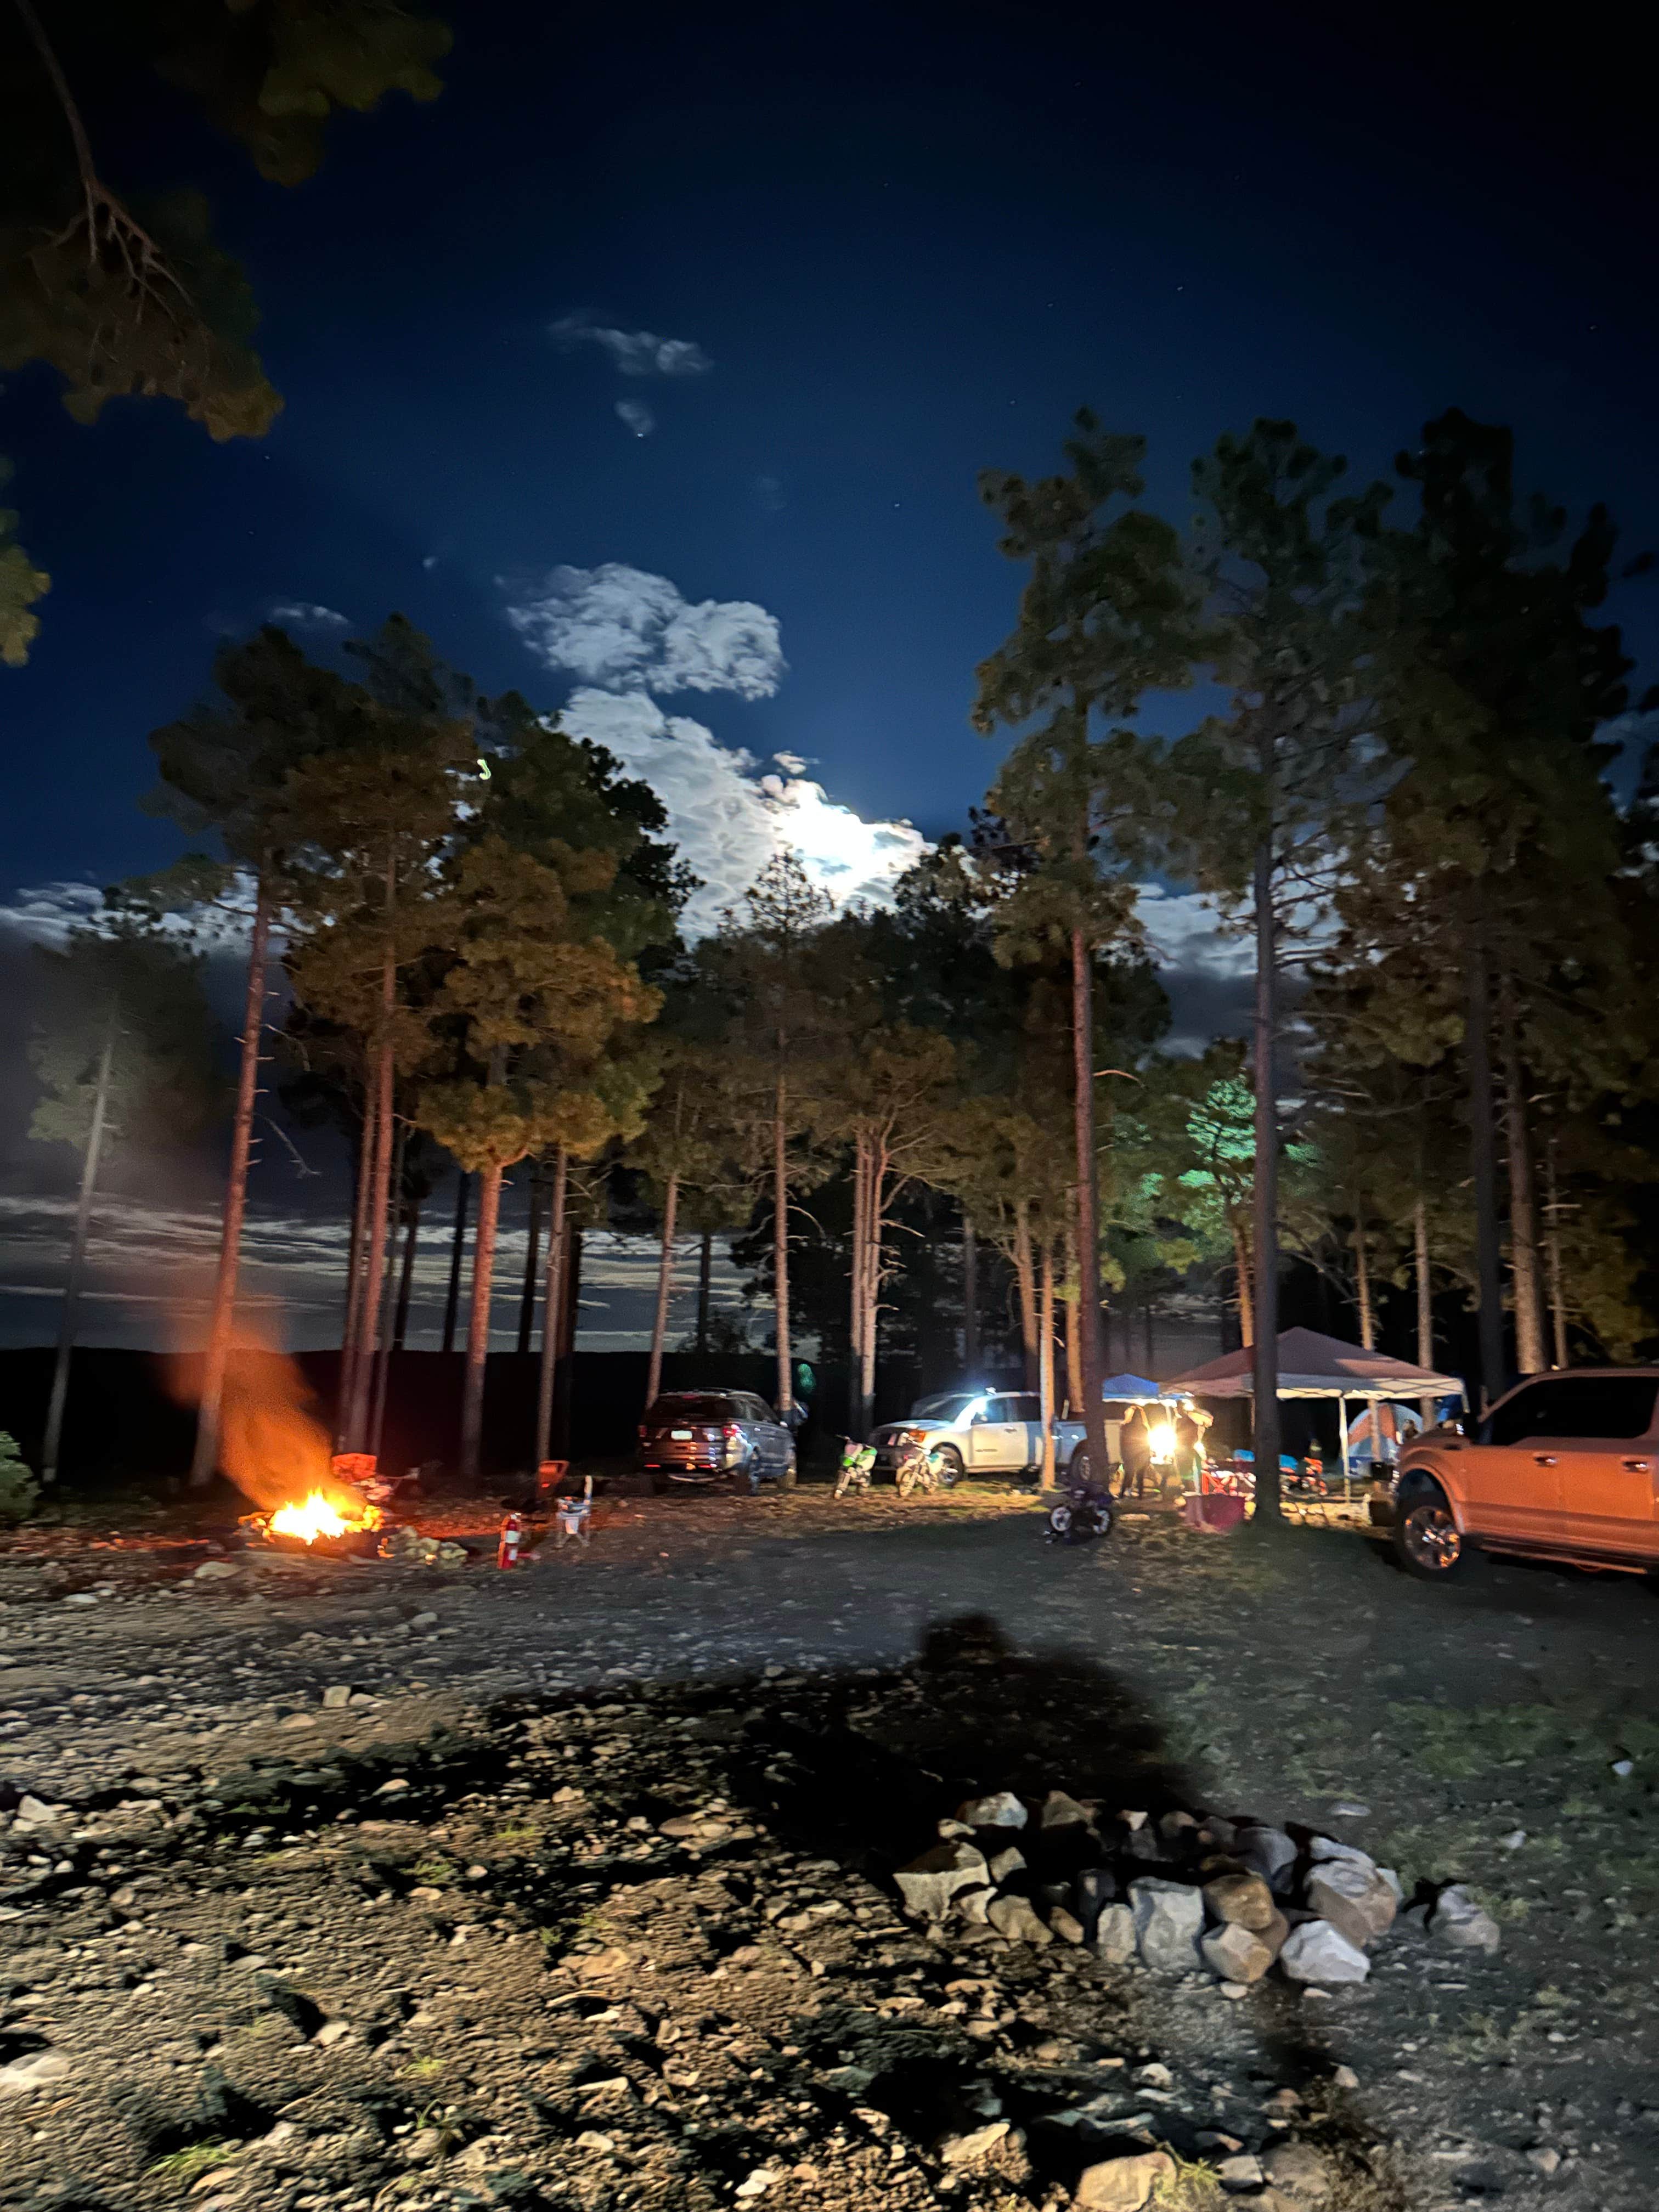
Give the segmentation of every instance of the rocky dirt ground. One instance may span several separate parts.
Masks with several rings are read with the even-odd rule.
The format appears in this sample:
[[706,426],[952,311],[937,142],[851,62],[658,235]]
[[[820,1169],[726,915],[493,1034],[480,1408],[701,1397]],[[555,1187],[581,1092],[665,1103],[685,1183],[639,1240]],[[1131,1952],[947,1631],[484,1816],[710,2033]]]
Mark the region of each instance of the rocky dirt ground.
[[[1138,1516],[1092,1550],[1048,1550],[1030,1498],[979,1492],[902,1504],[881,1491],[838,1507],[809,1486],[790,1497],[611,1501],[582,1557],[539,1555],[515,1574],[287,1561],[86,1528],[19,1534],[0,1563],[0,2204],[61,2212],[184,2205],[308,2212],[463,2207],[1060,2208],[1088,2168],[1158,2151],[1158,2203],[1218,2205],[1224,2170],[1255,2204],[1397,2212],[1501,2197],[1582,2212],[1650,2212],[1659,2156],[1659,1997],[1652,1978],[1659,1606],[1646,1586],[1540,1567],[1491,1567],[1466,1590],[1423,1590],[1352,1532],[1298,1531],[1273,1549]],[[1246,1812],[1343,1837],[1418,1881],[1469,1882],[1502,1928],[1498,1954],[1449,1954],[1407,1919],[1382,1940],[1364,1985],[1305,1994],[1274,1977],[1231,2000],[1207,1976],[1168,1980],[1066,1945],[1010,1944],[992,1929],[908,1922],[891,1879],[966,1795],[1005,1788],[1139,1808]]]

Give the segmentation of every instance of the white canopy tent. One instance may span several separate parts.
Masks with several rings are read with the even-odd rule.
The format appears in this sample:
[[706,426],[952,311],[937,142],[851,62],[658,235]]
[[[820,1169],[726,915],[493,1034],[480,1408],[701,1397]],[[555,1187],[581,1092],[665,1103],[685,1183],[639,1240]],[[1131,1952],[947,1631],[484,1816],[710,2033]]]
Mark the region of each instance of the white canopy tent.
[[[1344,1477],[1350,1470],[1347,1405],[1350,1401],[1406,1402],[1454,1396],[1467,1404],[1467,1391],[1461,1378],[1420,1367],[1299,1327],[1282,1332],[1278,1340],[1279,1398],[1334,1400],[1338,1404]],[[1246,1346],[1165,1382],[1166,1395],[1182,1393],[1201,1399],[1237,1400],[1254,1395],[1253,1350]]]

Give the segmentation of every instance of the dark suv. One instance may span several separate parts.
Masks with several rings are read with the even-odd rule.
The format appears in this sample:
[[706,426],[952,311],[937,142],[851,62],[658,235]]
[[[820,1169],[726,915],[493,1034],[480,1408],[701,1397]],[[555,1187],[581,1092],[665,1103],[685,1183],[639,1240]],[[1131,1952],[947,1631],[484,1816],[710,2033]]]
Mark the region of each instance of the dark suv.
[[723,1389],[664,1394],[653,1403],[639,1427],[638,1461],[654,1490],[665,1482],[708,1486],[720,1483],[757,1490],[763,1480],[776,1481],[782,1488],[793,1488],[797,1478],[794,1434],[757,1395],[744,1391]]

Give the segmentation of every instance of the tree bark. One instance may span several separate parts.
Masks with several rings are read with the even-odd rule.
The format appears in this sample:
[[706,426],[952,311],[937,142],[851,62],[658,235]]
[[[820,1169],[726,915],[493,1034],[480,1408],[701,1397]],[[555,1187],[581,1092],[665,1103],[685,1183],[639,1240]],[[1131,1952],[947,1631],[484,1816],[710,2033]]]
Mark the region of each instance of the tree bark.
[[532,1164],[530,1179],[526,1264],[520,1302],[516,1349],[520,1355],[528,1355],[531,1347],[537,1301],[541,1217],[544,1190],[540,1171]]
[[1099,1341],[1101,1294],[1099,1273],[1096,1130],[1094,1103],[1092,963],[1083,931],[1073,928],[1071,939],[1073,998],[1073,1024],[1079,1358],[1090,1473],[1094,1481],[1104,1481],[1109,1464]]
[[59,1470],[62,1437],[79,1300],[84,1270],[93,1200],[106,1128],[118,1016],[117,1007],[112,1004],[100,1060],[66,1278],[42,1452],[41,1482],[47,1487],[56,1483]]
[[1356,1215],[1354,1242],[1356,1268],[1356,1290],[1361,1344],[1366,1351],[1375,1350],[1375,1322],[1369,1264],[1368,1231],[1363,1210],[1358,1210]]
[[369,1233],[368,1213],[373,1182],[373,1160],[378,1143],[378,1103],[375,1088],[365,1075],[363,1109],[354,1170],[354,1199],[347,1285],[335,1420],[335,1446],[337,1452],[349,1449],[350,1415],[362,1342],[368,1245]]
[[1512,994],[1506,984],[1499,993],[1504,1079],[1504,1103],[1510,1199],[1510,1262],[1516,1365],[1522,1376],[1540,1373],[1547,1366],[1542,1319],[1542,1276],[1533,1152]]
[[399,1351],[405,1349],[409,1319],[412,1298],[413,1280],[420,1220],[419,1201],[410,1200],[404,1204],[404,1220],[406,1231],[393,1328],[393,1349]]
[[671,1172],[666,1181],[661,1220],[659,1263],[645,1403],[647,1408],[654,1403],[660,1389],[664,1349],[672,1285],[673,1255],[678,1213],[679,1180],[678,1174]]
[[395,1325],[397,1256],[396,1229],[408,1138],[407,1123],[398,1129],[393,1164],[388,1186],[388,1211],[383,1281],[378,1322],[378,1346],[374,1361],[370,1423],[365,1448],[378,1459],[380,1450],[389,1378],[390,1358]]
[[977,1237],[972,1218],[963,1211],[962,1226],[964,1380],[970,1383],[976,1379],[980,1361],[980,1330]]
[[1018,1197],[1015,1202],[1015,1267],[1024,1359],[1024,1386],[1029,1391],[1038,1388],[1039,1340],[1036,1280],[1027,1200]]
[[1466,1060],[1476,1237],[1479,1350],[1483,1407],[1502,1394],[1505,1380],[1498,1216],[1494,1104],[1490,1045],[1490,991],[1484,948],[1477,936],[1471,944],[1466,960]]
[[536,1459],[538,1465],[550,1455],[556,1380],[562,1334],[566,1226],[569,1155],[567,1148],[560,1146],[556,1152],[549,1212],[547,1258],[543,1300],[543,1318],[535,1439]]
[[[1045,1241],[1042,1255],[1040,1325],[1039,1391],[1042,1431],[1042,1453],[1039,1467],[1040,1488],[1048,1492],[1055,1486],[1054,1410],[1054,1279],[1053,1244]],[[1094,1478],[1097,1481],[1103,1478],[1097,1474]]]
[[[1273,894],[1273,831],[1271,821],[1255,856],[1254,890],[1256,966],[1254,1051],[1255,1101],[1255,1195],[1253,1249],[1253,1440],[1255,1519],[1272,1522],[1281,1519],[1279,1477],[1280,1427],[1278,1398],[1278,1127],[1275,1066],[1278,1020],[1277,931]],[[1271,774],[1271,757],[1264,743],[1264,768]]]
[[[780,1068],[775,1085],[773,1146],[775,1296],[778,1413],[786,1417],[793,1405],[793,1369],[791,1344],[788,1267],[788,1191],[787,1145],[787,1079]],[[780,1058],[783,1048],[780,1038]]]
[[708,1352],[711,1302],[713,1232],[705,1227],[700,1236],[696,1331],[696,1347],[699,1356],[706,1356]]
[[480,1171],[477,1219],[474,1246],[471,1307],[467,1340],[461,1430],[461,1470],[464,1480],[476,1485],[481,1475],[484,1398],[492,1305],[493,1273],[503,1170],[494,1164]]
[[864,1210],[866,1258],[863,1273],[864,1317],[860,1335],[860,1438],[867,1438],[873,1419],[882,1270],[882,1250],[888,1169],[885,1150],[872,1135],[866,1143],[866,1195]]
[[[1417,1327],[1417,1362],[1420,1367],[1431,1371],[1435,1362],[1430,1254],[1425,1203],[1419,1194],[1413,1207],[1413,1240]],[[1425,1429],[1432,1423],[1436,1401],[1430,1396],[1419,1402]]]
[[223,1388],[232,1346],[241,1238],[246,1212],[266,990],[266,967],[271,915],[270,894],[263,871],[258,883],[251,935],[239,1078],[220,1248],[205,1348],[190,1483],[191,1488],[205,1487],[216,1468]]
[[395,1039],[393,1030],[397,985],[396,944],[392,935],[396,895],[395,860],[388,858],[385,884],[386,940],[381,963],[380,1018],[376,1070],[376,1146],[369,1204],[366,1281],[361,1301],[364,1325],[353,1374],[349,1450],[362,1452],[368,1448],[374,1360],[377,1347],[380,1291],[387,1235],[394,1139]]
[[[1074,1287],[1063,1295],[1066,1331],[1064,1348],[1067,1401],[1073,1418],[1080,1418],[1085,1402],[1085,1387],[1080,1353],[1079,1297]],[[1039,1346],[1042,1342],[1039,1328]]]
[[465,1170],[458,1168],[458,1183],[441,1349],[447,1353],[453,1352],[458,1320],[466,1231],[470,1176]]
[[862,1411],[863,1334],[866,1323],[866,1304],[864,1294],[864,1273],[868,1257],[866,1213],[868,1194],[866,1171],[867,1142],[865,1132],[855,1130],[852,1195],[853,1200],[849,1281],[848,1417],[849,1435],[855,1440],[863,1439]]
[[1236,1304],[1240,1322],[1242,1346],[1251,1349],[1255,1341],[1255,1306],[1250,1254],[1246,1224],[1239,1214],[1234,1212],[1231,1224],[1234,1246],[1236,1274]]
[[1547,1201],[1546,1205],[1548,1288],[1554,1366],[1564,1369],[1568,1364],[1566,1325],[1561,1258],[1560,1211],[1557,1179],[1556,1142],[1552,1134],[1546,1150]]

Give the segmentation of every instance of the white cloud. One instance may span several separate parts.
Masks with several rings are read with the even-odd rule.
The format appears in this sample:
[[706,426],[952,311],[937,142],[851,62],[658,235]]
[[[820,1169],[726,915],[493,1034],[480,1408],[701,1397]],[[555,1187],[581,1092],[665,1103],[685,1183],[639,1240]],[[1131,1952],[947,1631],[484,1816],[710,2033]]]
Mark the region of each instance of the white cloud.
[[651,435],[655,428],[656,419],[651,409],[641,402],[631,398],[617,401],[615,410],[617,416],[637,439]]
[[1213,896],[1199,892],[1172,892],[1152,882],[1139,885],[1137,911],[1153,957],[1162,964],[1187,974],[1215,981],[1234,981],[1254,973],[1254,946],[1250,938],[1224,920]]
[[728,691],[750,701],[775,693],[785,671],[777,620],[759,605],[744,601],[688,603],[670,580],[612,562],[591,569],[562,566],[527,588],[507,607],[507,619],[544,665],[592,683],[615,683],[664,695],[681,690]]
[[859,899],[884,903],[896,878],[927,851],[927,842],[908,821],[867,821],[830,798],[822,785],[795,772],[795,757],[781,757],[782,773],[759,773],[751,755],[721,744],[704,725],[689,718],[669,715],[643,692],[617,693],[583,686],[574,692],[561,716],[565,728],[604,744],[658,792],[670,816],[670,833],[684,860],[702,880],[684,917],[688,935],[701,936],[717,927],[723,909],[735,905],[775,854],[788,848],[799,852],[809,873],[841,907]]
[[102,905],[102,890],[89,884],[61,880],[33,887],[21,887],[0,905],[0,930],[52,947],[61,945],[73,928],[88,920]]
[[571,350],[584,343],[592,343],[608,355],[621,374],[631,376],[684,377],[708,373],[714,364],[695,341],[662,337],[650,331],[629,331],[597,325],[587,316],[577,313],[564,317],[550,326],[551,335],[563,350]]
[[274,623],[295,628],[327,630],[350,628],[349,617],[319,604],[295,602],[274,602],[267,608],[267,619]]

